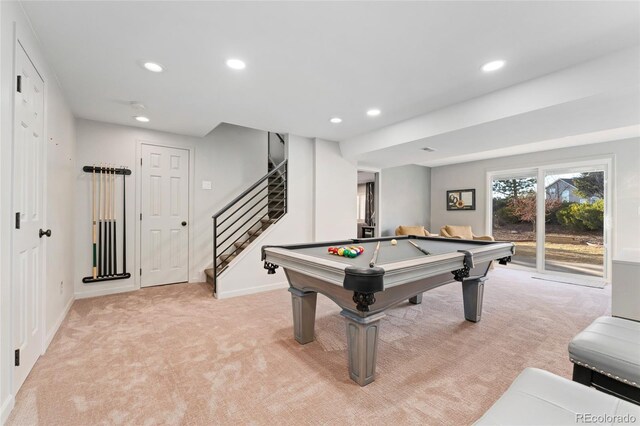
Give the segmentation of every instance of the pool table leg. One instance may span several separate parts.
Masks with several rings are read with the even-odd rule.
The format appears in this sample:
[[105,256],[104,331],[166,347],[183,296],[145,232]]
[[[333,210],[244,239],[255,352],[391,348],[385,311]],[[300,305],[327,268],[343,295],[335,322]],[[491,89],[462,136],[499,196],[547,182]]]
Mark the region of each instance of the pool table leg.
[[378,313],[364,318],[346,310],[342,310],[341,315],[346,319],[346,328],[348,348],[348,359],[350,378],[361,386],[364,386],[374,381],[377,353],[378,337],[380,325],[380,320],[386,315],[383,313]]
[[481,277],[476,279],[464,280],[462,283],[465,319],[472,322],[479,322],[481,318],[484,286],[485,277]]
[[290,286],[289,291],[291,293],[294,329],[294,338],[301,344],[311,343],[314,339],[315,314],[316,310],[317,292],[304,292]]
[[410,298],[409,301],[412,304],[420,304],[422,303],[422,299],[423,293],[420,293]]

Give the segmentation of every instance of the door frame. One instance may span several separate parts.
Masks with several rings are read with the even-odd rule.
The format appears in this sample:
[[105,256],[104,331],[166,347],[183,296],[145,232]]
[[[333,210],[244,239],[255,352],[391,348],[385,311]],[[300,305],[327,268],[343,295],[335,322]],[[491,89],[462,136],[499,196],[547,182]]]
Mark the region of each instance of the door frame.
[[188,205],[188,259],[187,263],[188,279],[188,283],[200,281],[193,269],[196,267],[194,259],[194,240],[193,236],[195,223],[194,219],[195,157],[195,147],[190,144],[173,144],[142,139],[136,139],[136,163],[135,168],[136,172],[135,187],[135,212],[134,221],[135,225],[134,269],[132,272],[134,279],[136,289],[141,289],[141,237],[142,227],[139,219],[142,211],[142,172],[141,168],[142,152],[142,145],[150,145],[159,147],[185,150],[189,152],[189,173],[188,194],[189,198]]
[[[380,237],[382,232],[382,217],[383,215],[381,209],[382,185],[382,170],[383,169],[371,166],[359,165],[355,168],[359,171],[375,173],[375,196],[376,218],[376,223],[374,237]],[[356,184],[357,187],[357,181]]]
[[[11,183],[10,197],[11,219],[12,225],[9,234],[9,260],[8,264],[10,283],[10,296],[11,304],[9,308],[9,345],[13,354],[14,346],[14,329],[17,304],[15,298],[16,297],[14,275],[14,243],[15,229],[13,218],[17,208],[14,204],[14,178],[15,168],[14,157],[16,139],[15,126],[16,113],[15,106],[17,94],[15,84],[18,73],[17,57],[18,49],[22,49],[33,66],[43,83],[43,117],[43,128],[41,152],[41,167],[42,185],[41,206],[43,227],[46,228],[47,220],[47,191],[48,187],[46,178],[48,170],[47,157],[48,123],[48,85],[45,77],[39,68],[37,57],[30,54],[29,42],[24,42],[17,24],[14,21],[14,31],[12,67],[11,124],[11,143],[10,179]],[[41,243],[41,263],[39,284],[38,288],[39,298],[36,307],[39,311],[41,334],[40,342],[34,342],[41,356],[46,352],[47,344],[46,314],[45,303],[47,299],[46,288],[47,252],[48,246],[46,238]],[[15,371],[13,357],[10,357],[9,380],[9,393],[14,398],[18,391],[15,387]]]
[[[615,154],[577,159],[573,161],[564,160],[544,163],[531,167],[503,170],[486,171],[486,209],[485,224],[487,232],[491,232],[493,224],[492,182],[495,178],[525,175],[535,176],[537,180],[537,194],[545,194],[544,176],[548,172],[553,172],[563,168],[585,168],[602,167],[605,179],[605,204],[603,234],[604,248],[603,275],[601,279],[607,282],[611,282],[611,276],[613,252],[615,241],[615,223],[612,219],[615,212]],[[600,280],[600,278],[576,274],[545,270],[545,251],[544,247],[545,235],[545,221],[537,220],[536,225],[536,272],[551,275],[571,277],[579,277],[586,280]],[[536,202],[536,217],[544,217],[544,202]]]

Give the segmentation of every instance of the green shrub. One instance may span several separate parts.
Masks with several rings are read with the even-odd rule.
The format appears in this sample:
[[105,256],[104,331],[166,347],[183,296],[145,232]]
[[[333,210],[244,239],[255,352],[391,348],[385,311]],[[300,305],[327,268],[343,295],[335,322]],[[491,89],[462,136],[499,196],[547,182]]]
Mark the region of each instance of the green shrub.
[[508,204],[508,199],[498,199],[494,198],[493,203],[493,207],[494,223],[499,226],[510,224],[515,224],[520,223],[520,220],[515,216],[512,208]]
[[593,203],[571,203],[556,212],[556,217],[560,224],[568,226],[575,230],[582,231],[588,230],[591,231],[602,231],[604,219],[604,200],[598,200]]
[[570,203],[566,202],[561,202],[563,203],[558,203],[551,206],[548,206],[546,216],[546,223],[554,225],[560,225],[561,223],[558,217],[558,212],[563,209],[567,207]]

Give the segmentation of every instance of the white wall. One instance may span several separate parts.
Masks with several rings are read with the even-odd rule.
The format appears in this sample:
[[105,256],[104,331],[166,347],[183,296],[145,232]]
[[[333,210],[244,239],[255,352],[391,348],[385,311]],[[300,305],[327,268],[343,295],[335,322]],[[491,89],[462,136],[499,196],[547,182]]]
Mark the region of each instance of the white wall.
[[[81,171],[82,166],[101,162],[129,167],[133,174],[127,178],[127,264],[130,273],[139,266],[134,264],[136,227],[140,222],[135,220],[136,192],[136,148],[138,141],[191,149],[194,154],[194,167],[193,198],[190,202],[193,219],[190,224],[190,234],[193,244],[189,275],[191,281],[204,281],[204,270],[212,264],[212,214],[267,172],[267,132],[226,124],[220,125],[204,138],[193,137],[87,120],[77,119],[77,143],[76,191],[78,195],[75,206],[77,229],[75,237],[75,255],[77,262],[75,269],[75,297],[85,297],[122,291],[129,291],[138,288],[135,279],[89,284],[82,283],[81,278],[90,274],[91,252],[90,193],[91,175]],[[202,190],[202,180],[212,181],[213,190]]]
[[[472,226],[476,234],[491,233],[486,228],[486,203],[487,197],[486,172],[532,167],[556,163],[568,162],[614,155],[614,165],[613,176],[614,180],[613,219],[613,258],[623,249],[640,249],[640,139],[632,139],[521,155],[431,168],[431,226],[434,232],[438,232],[440,227],[446,225],[464,224]],[[446,211],[446,190],[476,188],[476,211]]]
[[260,258],[262,245],[276,245],[355,238],[356,228],[357,169],[355,164],[342,158],[338,142],[307,138],[289,135],[288,146],[288,166],[289,170],[288,207],[287,215],[279,222],[270,228],[235,260],[233,265],[218,278],[218,297],[223,298],[267,290],[287,285],[285,276],[280,269],[276,275],[267,275]]
[[46,344],[50,343],[74,300],[73,274],[75,263],[73,251],[75,225],[73,212],[69,207],[75,204],[76,194],[73,190],[75,182],[76,152],[75,120],[70,110],[66,105],[61,91],[57,85],[50,85],[48,92],[48,114],[46,114],[48,134],[46,140],[47,146],[46,221],[46,227],[52,230],[52,236],[46,240],[47,250],[46,286],[44,298],[46,305]]
[[357,229],[356,225],[357,209],[357,168],[355,163],[344,158],[341,153],[339,143],[320,139],[314,139],[314,183],[315,191],[314,210],[315,214],[314,221],[314,241],[329,241],[356,237]]
[[[314,176],[310,172],[314,167],[314,140],[290,135],[288,141],[288,212],[277,224],[270,227],[250,246],[240,254],[233,265],[220,275],[218,279],[218,298],[224,298],[282,287],[287,285],[285,275],[280,267],[275,275],[268,275],[261,260],[261,245],[276,245],[300,243],[313,241],[314,194],[313,187]],[[355,223],[353,216],[350,222]]]
[[400,225],[411,226],[424,226],[429,232],[435,232],[428,227],[430,223],[431,187],[431,172],[428,167],[412,165],[382,169],[380,206],[382,223],[380,228],[382,236],[395,235],[395,228]]
[[[11,279],[10,262],[12,226],[12,198],[11,171],[13,120],[14,65],[13,61],[16,35],[45,82],[45,124],[44,137],[47,152],[45,200],[46,205],[44,225],[52,230],[53,236],[45,242],[46,266],[42,312],[46,339],[52,338],[73,298],[70,272],[73,268],[71,219],[69,206],[73,204],[74,193],[70,178],[70,172],[75,161],[75,140],[73,119],[52,70],[48,65],[39,44],[19,3],[5,1],[0,3],[0,90],[2,94],[0,104],[0,423],[4,422],[13,406],[11,378],[13,350],[11,332]],[[49,340],[42,342],[44,350]],[[60,292],[60,280],[64,283]]]

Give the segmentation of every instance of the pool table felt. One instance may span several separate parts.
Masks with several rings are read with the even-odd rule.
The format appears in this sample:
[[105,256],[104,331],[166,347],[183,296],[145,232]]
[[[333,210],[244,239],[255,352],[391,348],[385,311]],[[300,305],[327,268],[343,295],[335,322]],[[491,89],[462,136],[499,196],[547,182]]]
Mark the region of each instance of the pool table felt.
[[[296,249],[295,251],[309,256],[320,257],[334,261],[343,263],[358,267],[368,268],[376,248],[378,241],[361,242],[357,244],[345,244],[345,246],[353,245],[358,246],[364,246],[365,252],[354,258],[349,258],[328,253],[329,245]],[[397,239],[397,246],[393,246],[389,240],[380,242],[380,248],[376,264],[376,266],[381,266],[400,261],[425,257],[426,255],[413,246],[407,239]],[[428,251],[433,255],[448,253],[454,253],[460,250],[467,250],[484,246],[468,242],[446,239],[432,240],[410,239],[422,248]]]

